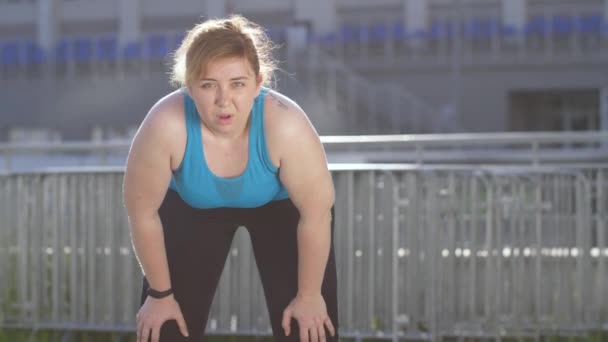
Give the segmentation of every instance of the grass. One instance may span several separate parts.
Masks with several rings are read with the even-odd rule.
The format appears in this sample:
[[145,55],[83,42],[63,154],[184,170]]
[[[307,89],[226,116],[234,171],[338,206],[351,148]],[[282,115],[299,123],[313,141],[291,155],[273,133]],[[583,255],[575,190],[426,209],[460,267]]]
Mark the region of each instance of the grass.
[[[65,341],[78,342],[136,342],[135,334],[96,332],[73,332],[69,335],[65,335],[60,331],[39,331],[35,332],[22,330],[0,330],[0,342],[61,342]],[[608,332],[594,332],[585,337],[581,337],[545,336],[541,337],[540,342],[608,342]],[[269,342],[274,340],[271,337],[215,336],[211,336],[207,340],[211,342]],[[460,340],[457,338],[443,338],[443,342],[478,342],[493,341],[476,338],[465,338]],[[502,338],[501,342],[534,342],[533,338]],[[388,341],[386,340],[365,339],[364,342],[383,341]],[[344,341],[355,341],[352,339],[341,339]]]
[[[63,342],[63,341],[78,342],[136,342],[136,337],[134,333],[118,333],[96,332],[71,332],[67,335],[60,331],[39,331],[35,332],[20,330],[0,330],[0,342]],[[213,336],[206,339],[207,341],[214,342],[269,342],[273,339],[269,337],[247,337],[225,336],[218,337]]]

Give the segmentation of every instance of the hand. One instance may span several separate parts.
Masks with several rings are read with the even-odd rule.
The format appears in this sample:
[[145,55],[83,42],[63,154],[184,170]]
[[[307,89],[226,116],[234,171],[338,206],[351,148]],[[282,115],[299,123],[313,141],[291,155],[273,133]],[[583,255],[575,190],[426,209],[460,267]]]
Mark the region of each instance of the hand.
[[292,317],[298,322],[300,331],[300,342],[318,342],[316,341],[325,342],[326,339],[324,327],[326,327],[332,336],[335,336],[335,330],[331,321],[327,313],[326,305],[323,298],[320,294],[315,296],[296,296],[283,312],[282,326],[286,336],[290,336],[290,325]]
[[156,299],[151,297],[147,297],[143,305],[140,309],[136,316],[137,326],[137,342],[148,342],[150,337],[152,342],[159,342],[160,328],[166,321],[174,319],[177,323],[181,332],[185,337],[189,336],[186,324],[179,306],[173,295],[171,295],[160,299]]

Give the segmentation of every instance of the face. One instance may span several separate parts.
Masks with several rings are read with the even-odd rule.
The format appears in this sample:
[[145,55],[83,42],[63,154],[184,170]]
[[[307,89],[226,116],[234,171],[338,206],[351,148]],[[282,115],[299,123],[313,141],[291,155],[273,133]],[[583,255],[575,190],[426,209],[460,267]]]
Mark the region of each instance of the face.
[[202,120],[206,127],[215,133],[226,134],[236,134],[245,129],[254,101],[260,90],[262,80],[261,76],[256,76],[249,62],[243,57],[228,57],[209,62],[205,71],[198,80],[189,86],[190,93],[195,102]]

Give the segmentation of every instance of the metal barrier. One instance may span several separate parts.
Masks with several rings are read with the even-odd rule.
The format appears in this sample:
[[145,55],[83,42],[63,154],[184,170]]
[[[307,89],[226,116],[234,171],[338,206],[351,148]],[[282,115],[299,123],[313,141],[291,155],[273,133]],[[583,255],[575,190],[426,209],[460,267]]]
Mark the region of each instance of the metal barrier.
[[[342,336],[394,339],[405,338],[437,340],[449,336],[471,336],[480,337],[525,336],[536,337],[552,333],[578,335],[608,328],[608,184],[608,165],[562,168],[534,167],[489,168],[448,166],[376,165],[352,166],[334,165],[332,171],[337,192],[335,245],[338,265],[340,324]],[[127,220],[121,202],[122,171],[11,173],[0,177],[0,322],[0,326],[34,329],[133,331],[141,285],[141,274],[131,249]],[[209,334],[271,334],[264,299],[246,232],[240,229],[234,241],[209,318],[207,330]]]
[[[536,165],[608,161],[608,131],[593,131],[589,132],[540,132],[526,133],[522,132],[433,134],[346,136],[320,136],[330,163],[402,163],[435,164],[440,163],[531,164]],[[130,144],[129,140],[115,140],[98,142],[76,141],[25,143],[0,143],[0,171],[18,171],[49,170],[67,167],[89,167],[124,166]]]

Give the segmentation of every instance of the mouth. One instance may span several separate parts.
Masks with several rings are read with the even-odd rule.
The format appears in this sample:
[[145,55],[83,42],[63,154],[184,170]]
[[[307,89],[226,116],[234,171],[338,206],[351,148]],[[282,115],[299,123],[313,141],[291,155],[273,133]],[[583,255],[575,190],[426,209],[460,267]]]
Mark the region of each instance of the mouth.
[[226,113],[222,113],[217,116],[217,117],[220,124],[225,125],[230,124],[233,120],[234,115]]

